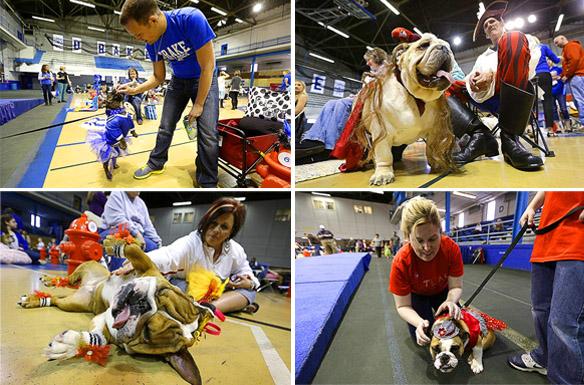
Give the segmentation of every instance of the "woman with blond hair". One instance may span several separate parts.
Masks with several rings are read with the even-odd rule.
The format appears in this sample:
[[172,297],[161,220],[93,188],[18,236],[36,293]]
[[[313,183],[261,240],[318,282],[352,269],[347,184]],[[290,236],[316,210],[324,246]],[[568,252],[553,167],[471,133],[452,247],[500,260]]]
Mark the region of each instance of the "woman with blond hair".
[[456,319],[460,319],[461,312],[457,305],[462,293],[463,262],[459,246],[450,238],[442,233],[439,212],[434,202],[423,197],[416,197],[405,203],[401,220],[401,229],[404,234],[404,245],[395,255],[390,274],[389,291],[393,294],[397,311],[401,318],[407,322],[411,337],[420,345],[427,345],[431,339],[426,330],[433,324],[435,316],[446,311]]
[[306,106],[308,101],[308,96],[306,92],[306,84],[300,80],[295,80],[295,128],[296,138],[301,137],[304,131],[304,127],[306,122],[305,111]]

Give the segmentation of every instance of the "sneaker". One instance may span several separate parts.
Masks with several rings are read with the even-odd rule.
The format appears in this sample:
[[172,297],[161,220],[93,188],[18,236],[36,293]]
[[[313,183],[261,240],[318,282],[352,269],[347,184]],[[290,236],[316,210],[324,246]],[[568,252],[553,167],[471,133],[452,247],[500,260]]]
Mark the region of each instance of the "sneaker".
[[135,171],[134,174],[134,178],[137,179],[145,179],[154,174],[159,174],[163,173],[164,169],[164,168],[157,170],[151,169],[150,166],[146,165],[141,168]]
[[536,363],[528,352],[523,354],[518,354],[508,357],[508,361],[509,365],[518,370],[528,372],[536,372],[543,375],[547,375],[547,369]]

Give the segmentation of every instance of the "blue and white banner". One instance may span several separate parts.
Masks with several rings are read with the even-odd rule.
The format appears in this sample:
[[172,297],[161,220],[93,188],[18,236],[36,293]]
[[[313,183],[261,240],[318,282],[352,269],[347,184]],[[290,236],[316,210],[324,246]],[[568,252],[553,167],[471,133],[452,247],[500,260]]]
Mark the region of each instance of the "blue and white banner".
[[129,58],[131,58],[133,54],[133,46],[126,46],[126,56]]
[[345,81],[339,80],[335,80],[334,85],[334,87],[333,96],[341,98],[344,97],[345,85]]
[[120,55],[120,45],[118,44],[112,44],[112,56],[119,57]]
[[106,44],[105,42],[97,41],[97,55],[105,56],[106,54]]
[[53,36],[53,50],[56,51],[63,51],[64,41],[64,39],[63,35],[59,35],[55,34]]
[[81,38],[72,37],[72,52],[75,53],[81,53],[82,43],[82,42]]
[[324,89],[326,81],[326,76],[321,75],[317,74],[314,74],[313,77],[310,91],[311,93],[324,94]]

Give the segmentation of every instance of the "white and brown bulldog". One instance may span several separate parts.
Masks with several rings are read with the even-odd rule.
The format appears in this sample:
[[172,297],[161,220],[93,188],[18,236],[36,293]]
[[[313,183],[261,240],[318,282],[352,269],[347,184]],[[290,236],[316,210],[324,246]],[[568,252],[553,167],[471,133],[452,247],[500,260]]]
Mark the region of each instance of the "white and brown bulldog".
[[461,309],[461,320],[456,320],[448,316],[443,316],[436,319],[431,330],[432,336],[430,350],[434,367],[443,373],[449,373],[454,370],[465,352],[470,352],[467,360],[472,371],[477,374],[483,371],[483,363],[482,359],[483,351],[491,347],[496,339],[494,330],[501,330],[506,327],[505,323],[475,310]]
[[[70,285],[80,285],[74,294],[60,297],[56,296],[44,297],[37,294],[26,295],[21,298],[19,305],[25,308],[33,308],[43,306],[56,306],[62,310],[72,312],[91,312],[97,315],[92,320],[90,331],[67,330],[56,336],[44,350],[46,358],[61,360],[73,357],[79,354],[80,347],[113,344],[122,348],[129,354],[159,355],[166,359],[185,381],[191,384],[202,384],[200,372],[193,358],[187,349],[195,343],[203,331],[206,325],[214,316],[212,308],[198,304],[165,279],[147,255],[136,244],[122,246],[123,255],[134,265],[135,272],[125,276],[111,275],[107,269],[95,261],[86,262],[80,265],[68,278]],[[41,278],[46,285],[51,279]]]
[[[416,42],[399,44],[393,51],[391,61],[387,64],[386,73],[376,80],[374,93],[365,100],[361,124],[356,128],[355,136],[362,146],[369,149],[375,164],[375,172],[370,179],[370,185],[381,185],[391,183],[394,179],[392,146],[415,143],[420,137],[426,141],[426,153],[428,162],[434,172],[457,168],[452,160],[452,153],[455,143],[444,93],[453,80],[449,72],[453,69],[454,58],[448,43],[426,32]],[[365,134],[364,130],[370,135],[370,144]]]

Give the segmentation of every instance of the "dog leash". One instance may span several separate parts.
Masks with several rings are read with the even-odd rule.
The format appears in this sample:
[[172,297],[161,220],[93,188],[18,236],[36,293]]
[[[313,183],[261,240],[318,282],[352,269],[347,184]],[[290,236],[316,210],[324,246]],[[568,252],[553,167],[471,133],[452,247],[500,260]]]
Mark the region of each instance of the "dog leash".
[[558,227],[560,223],[569,217],[583,210],[584,210],[584,206],[576,206],[559,219],[548,225],[540,229],[536,229],[535,226],[531,226],[526,223],[523,226],[503,255],[497,264],[486,277],[464,305],[466,307],[470,306],[470,304],[496,272],[500,268],[511,252],[516,246],[519,241],[524,235],[528,228],[531,228],[536,235],[540,235],[548,233]]
[[105,114],[105,112],[99,114],[93,115],[86,117],[80,118],[66,122],[58,123],[44,127],[32,130],[19,133],[6,136],[0,138],[0,140],[19,136],[44,130],[56,127],[83,120],[99,116]]

